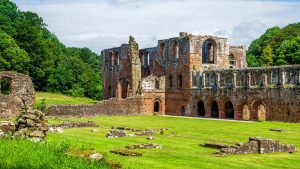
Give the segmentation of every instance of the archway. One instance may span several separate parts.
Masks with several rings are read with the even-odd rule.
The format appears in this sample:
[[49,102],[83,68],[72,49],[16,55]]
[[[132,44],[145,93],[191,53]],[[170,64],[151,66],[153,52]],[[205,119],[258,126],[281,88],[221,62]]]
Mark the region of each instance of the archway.
[[213,101],[211,107],[211,117],[216,118],[220,117],[219,116],[219,112],[218,105],[216,101]]
[[251,107],[251,120],[265,121],[266,119],[266,109],[265,104],[261,101],[257,101],[253,102],[253,103]]
[[197,104],[197,108],[198,116],[205,116],[205,109],[204,102],[203,101],[199,101]]
[[127,98],[128,88],[128,82],[126,80],[122,80],[121,83],[121,95],[122,99],[126,99]]
[[9,95],[11,92],[11,79],[7,78],[1,78],[0,81],[0,91],[1,89],[0,93],[4,95]]
[[244,105],[243,108],[242,112],[243,114],[243,120],[248,120],[246,121],[250,120],[250,113],[248,105]]
[[160,107],[159,109],[160,105],[159,101],[155,101],[154,104],[154,113],[158,113],[160,110],[159,111]]
[[234,110],[232,102],[228,101],[225,103],[225,117],[228,118],[233,119],[234,117]]
[[202,63],[213,63],[215,62],[216,48],[215,42],[211,39],[208,39],[204,41],[202,47]]

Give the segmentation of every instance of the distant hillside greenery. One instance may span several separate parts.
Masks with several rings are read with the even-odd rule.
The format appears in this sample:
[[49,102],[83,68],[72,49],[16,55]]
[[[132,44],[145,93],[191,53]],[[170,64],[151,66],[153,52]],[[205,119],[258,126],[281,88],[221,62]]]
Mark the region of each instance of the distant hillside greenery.
[[8,0],[0,0],[0,71],[8,70],[28,74],[32,77],[36,90],[54,92],[66,94],[74,96],[84,96],[96,99],[101,99],[101,57],[87,48],[69,48],[63,45],[54,34],[47,30],[46,25],[41,17],[39,17],[36,13],[20,11],[16,5]]
[[275,27],[269,29],[262,35],[257,39],[252,42],[247,52],[247,60],[248,66],[252,67],[267,66],[277,65],[296,64],[300,64],[300,22],[298,23],[290,24],[283,28]]

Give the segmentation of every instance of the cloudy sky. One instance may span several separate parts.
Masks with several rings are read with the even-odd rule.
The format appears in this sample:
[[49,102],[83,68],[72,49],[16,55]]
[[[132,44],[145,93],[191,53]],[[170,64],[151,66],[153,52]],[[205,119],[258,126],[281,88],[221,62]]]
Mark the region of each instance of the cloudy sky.
[[21,10],[29,10],[38,13],[44,20],[47,24],[50,31],[56,34],[61,41],[68,46],[83,47],[88,47],[98,53],[103,49],[118,46],[128,41],[128,36],[133,35],[142,48],[156,46],[157,40],[167,38],[178,36],[179,32],[189,32],[195,34],[211,34],[230,38],[230,43],[234,45],[241,44],[248,45],[252,40],[256,38],[269,27],[276,26],[284,26],[289,23],[300,22],[300,0],[220,0],[12,0],[19,6]]

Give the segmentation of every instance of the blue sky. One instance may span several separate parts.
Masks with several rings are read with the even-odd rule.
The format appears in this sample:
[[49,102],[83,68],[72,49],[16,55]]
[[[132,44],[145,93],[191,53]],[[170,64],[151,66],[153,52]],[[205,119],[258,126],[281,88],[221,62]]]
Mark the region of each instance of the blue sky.
[[167,38],[178,36],[179,32],[188,32],[194,34],[210,34],[229,38],[230,43],[234,45],[247,45],[265,31],[268,27],[277,26],[283,26],[289,23],[300,22],[300,1],[294,0],[264,0],[177,0],[12,0],[19,6],[21,10],[29,10],[38,13],[48,25],[49,30],[57,35],[60,40],[68,46],[83,47],[88,47],[98,53],[103,49],[118,46],[128,41],[128,36],[133,34],[141,47],[152,47],[157,45],[157,40]]

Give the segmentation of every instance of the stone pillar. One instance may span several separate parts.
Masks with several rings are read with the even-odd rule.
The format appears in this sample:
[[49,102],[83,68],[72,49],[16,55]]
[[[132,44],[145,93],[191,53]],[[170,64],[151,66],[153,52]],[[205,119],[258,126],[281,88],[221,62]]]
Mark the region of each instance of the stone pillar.
[[202,88],[205,88],[205,82],[206,84],[205,79],[206,81],[205,77],[206,79],[205,74],[205,73],[202,73]]
[[233,77],[232,82],[233,88],[236,88],[236,73],[233,73]]
[[263,79],[263,86],[265,89],[268,85],[268,77],[266,73],[265,73],[262,75]]
[[222,119],[226,118],[225,112],[224,105],[220,105],[219,110],[219,118]]
[[284,86],[285,82],[285,76],[286,74],[284,70],[280,71],[280,79],[278,79],[282,87]]
[[247,87],[250,88],[251,86],[251,73],[247,73]]
[[218,72],[216,74],[216,79],[217,77],[216,81],[218,90],[220,87],[220,73]]

